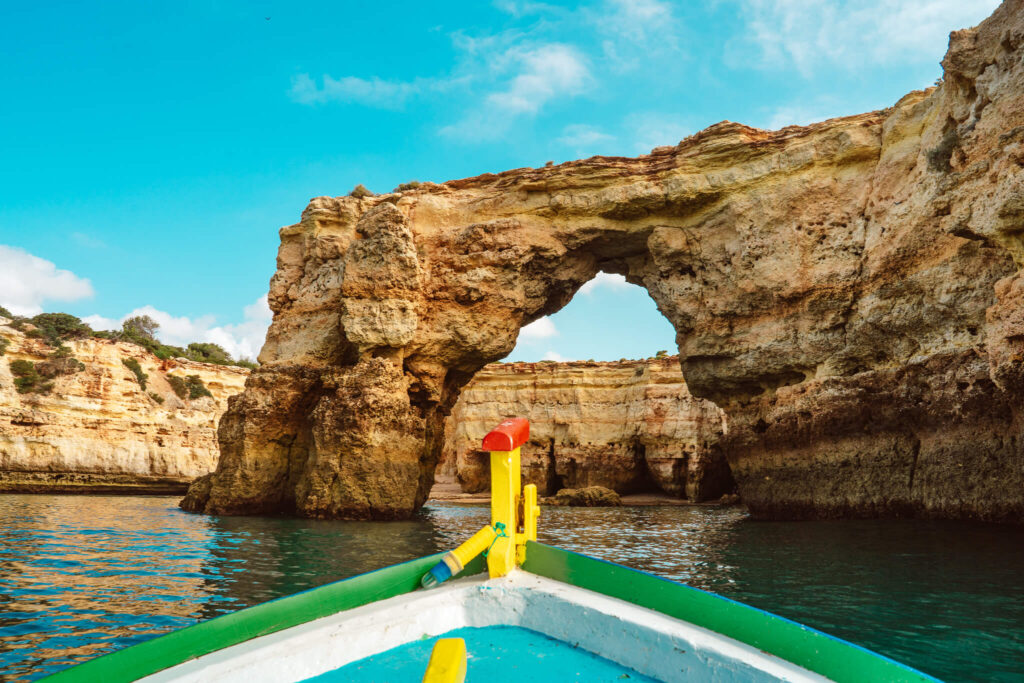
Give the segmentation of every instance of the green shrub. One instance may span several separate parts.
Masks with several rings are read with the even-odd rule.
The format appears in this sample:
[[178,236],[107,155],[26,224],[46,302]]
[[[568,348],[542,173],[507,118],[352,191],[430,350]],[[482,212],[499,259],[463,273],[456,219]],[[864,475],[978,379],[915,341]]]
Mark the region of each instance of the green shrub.
[[154,392],[149,392],[148,395],[155,401],[159,404],[164,404],[164,397]]
[[9,346],[9,340],[3,337],[0,337],[0,356],[5,355],[6,351]]
[[208,390],[198,375],[188,375],[185,381],[189,392],[189,399],[196,399],[202,397],[212,397],[212,393]]
[[235,366],[246,368],[252,370],[259,368],[259,363],[257,362],[250,361],[246,359],[240,359],[232,362],[231,364]]
[[656,358],[662,358],[667,356],[667,351],[665,350],[660,350],[656,352],[655,357]]
[[0,306],[0,316],[2,316],[9,319],[13,319],[15,317],[9,310],[2,306]]
[[349,196],[357,198],[362,198],[375,196],[376,195],[362,184],[358,184],[350,191]]
[[137,359],[132,358],[122,359],[123,365],[129,369],[135,376],[142,390],[146,390],[148,376],[142,369]]
[[230,355],[224,348],[217,344],[213,343],[190,343],[186,351],[186,357],[192,360],[203,362],[218,364],[227,364],[232,362]]
[[181,399],[186,399],[189,392],[185,380],[178,376],[172,375],[168,375],[167,380],[175,394]]
[[128,317],[122,324],[122,330],[123,334],[131,338],[145,339],[151,341],[156,341],[156,333],[159,329],[160,325],[148,315]]
[[20,359],[10,362],[10,369],[15,378],[15,384],[16,388],[19,393],[48,393],[53,387],[54,383],[41,376],[37,370],[35,364],[26,360]]
[[37,372],[44,377],[51,379],[61,375],[73,374],[81,371],[85,369],[85,365],[80,361],[72,356],[71,349],[62,344],[50,354],[46,360],[35,364]]
[[34,325],[51,346],[60,346],[64,340],[77,339],[91,336],[92,328],[75,316],[64,313],[42,313],[31,318],[28,322]]
[[395,192],[399,192],[418,188],[423,184],[417,180],[411,180],[411,181],[404,183],[398,185],[393,191]]

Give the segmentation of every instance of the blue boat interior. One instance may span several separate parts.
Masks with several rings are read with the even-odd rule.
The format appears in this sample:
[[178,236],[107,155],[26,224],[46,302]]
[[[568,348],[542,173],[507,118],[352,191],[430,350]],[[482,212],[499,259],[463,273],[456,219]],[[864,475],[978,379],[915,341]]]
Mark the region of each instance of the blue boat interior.
[[602,683],[607,682],[622,683],[626,682],[657,683],[654,679],[567,643],[526,628],[514,626],[462,627],[441,635],[406,644],[351,663],[307,680],[316,683],[418,683],[422,680],[435,642],[441,638],[464,638],[468,657],[466,681],[507,680],[540,681],[548,680]]

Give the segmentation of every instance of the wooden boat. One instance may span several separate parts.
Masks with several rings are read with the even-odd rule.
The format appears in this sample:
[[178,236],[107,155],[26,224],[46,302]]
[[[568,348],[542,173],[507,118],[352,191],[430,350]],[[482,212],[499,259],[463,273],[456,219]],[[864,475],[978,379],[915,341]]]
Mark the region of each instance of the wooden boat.
[[50,681],[173,681],[178,682],[365,681],[450,683],[468,681],[709,681],[732,682],[793,681],[933,681],[938,680],[878,654],[778,616],[653,575],[535,542],[539,509],[533,485],[520,491],[519,448],[529,437],[526,419],[506,420],[485,437],[483,447],[492,453],[492,523],[453,551],[410,561],[202,622],[59,672]]

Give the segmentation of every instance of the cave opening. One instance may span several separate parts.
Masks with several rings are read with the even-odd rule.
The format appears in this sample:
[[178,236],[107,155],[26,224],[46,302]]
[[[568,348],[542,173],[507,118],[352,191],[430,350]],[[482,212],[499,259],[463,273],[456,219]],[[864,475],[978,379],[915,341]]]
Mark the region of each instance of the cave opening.
[[724,431],[724,413],[711,401],[695,398],[688,392],[678,360],[675,330],[645,287],[632,283],[622,274],[600,270],[574,292],[553,295],[547,312],[521,328],[514,348],[506,357],[481,369],[464,388],[447,422],[446,438],[438,474],[439,480],[456,481],[465,493],[481,493],[489,490],[489,455],[478,448],[484,432],[505,417],[520,416],[531,419],[531,438],[522,451],[523,482],[536,484],[541,495],[550,496],[564,488],[606,487],[622,495],[666,496],[698,502],[716,499],[736,489],[718,441]]

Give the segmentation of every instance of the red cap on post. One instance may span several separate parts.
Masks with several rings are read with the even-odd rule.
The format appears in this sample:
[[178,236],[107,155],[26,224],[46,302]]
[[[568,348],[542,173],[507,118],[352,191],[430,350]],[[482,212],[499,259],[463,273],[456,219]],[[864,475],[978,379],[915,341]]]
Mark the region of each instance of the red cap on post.
[[529,421],[525,418],[510,418],[504,420],[495,428],[484,437],[482,449],[486,451],[511,451],[523,445],[529,438]]

